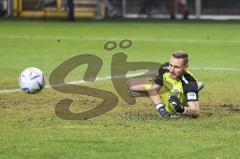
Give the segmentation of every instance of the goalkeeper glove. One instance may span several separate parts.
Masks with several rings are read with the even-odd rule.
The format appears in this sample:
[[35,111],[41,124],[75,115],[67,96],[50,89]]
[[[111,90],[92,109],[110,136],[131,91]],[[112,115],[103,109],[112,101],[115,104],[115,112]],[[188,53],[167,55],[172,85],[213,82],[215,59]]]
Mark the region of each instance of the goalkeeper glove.
[[183,106],[181,106],[179,98],[174,95],[170,95],[172,96],[169,96],[169,101],[174,108],[175,111],[179,113],[184,113],[185,111],[185,107]]
[[165,106],[161,103],[159,104],[158,105],[157,103],[156,108],[161,116],[161,117],[168,118],[172,118],[176,117],[173,113],[169,112],[165,109]]

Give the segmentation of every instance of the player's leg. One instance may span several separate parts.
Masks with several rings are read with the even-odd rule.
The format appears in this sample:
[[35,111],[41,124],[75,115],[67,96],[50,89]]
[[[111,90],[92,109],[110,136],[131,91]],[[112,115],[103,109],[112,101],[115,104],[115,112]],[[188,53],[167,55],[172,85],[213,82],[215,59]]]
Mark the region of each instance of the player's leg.
[[160,86],[153,82],[154,81],[150,78],[136,78],[134,79],[129,79],[127,83],[127,86],[129,90],[128,94],[131,96],[137,98],[135,97],[140,97],[152,95],[152,91],[153,92],[159,91],[160,87]]
[[129,90],[136,91],[146,91],[145,84],[146,86],[146,82],[149,80],[146,78],[133,78],[135,79],[130,79],[127,81],[127,85],[129,89]]
[[176,17],[175,18],[176,6],[176,0],[170,0],[170,17],[171,19],[175,19]]
[[129,96],[137,98],[136,97],[148,96],[148,91],[146,90],[146,86],[145,86],[148,79],[146,78],[136,78],[132,79],[129,79],[127,82],[127,86],[129,90],[129,93],[128,91]]

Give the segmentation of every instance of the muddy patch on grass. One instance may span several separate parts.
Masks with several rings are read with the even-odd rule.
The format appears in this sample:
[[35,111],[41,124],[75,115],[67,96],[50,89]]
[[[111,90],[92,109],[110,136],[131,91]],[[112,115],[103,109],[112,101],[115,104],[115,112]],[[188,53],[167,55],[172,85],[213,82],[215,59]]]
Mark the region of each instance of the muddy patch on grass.
[[219,106],[222,107],[226,110],[230,112],[236,113],[240,113],[240,106],[231,104],[224,104]]
[[[220,116],[225,115],[240,114],[240,107],[239,105],[227,104],[220,104],[218,105],[201,105],[201,108],[200,117],[212,117],[222,115]],[[145,109],[140,110],[142,111],[137,110],[133,110],[127,111],[126,110],[117,114],[120,119],[127,120],[138,120],[142,121],[151,120],[163,120],[163,118],[154,110],[148,110],[147,108]],[[181,115],[177,115],[174,119],[191,119],[191,117],[183,116]]]
[[205,116],[210,117],[214,115],[226,115],[239,113],[240,115],[240,106],[238,105],[223,103],[225,104],[213,105],[202,105],[201,108],[201,114]]

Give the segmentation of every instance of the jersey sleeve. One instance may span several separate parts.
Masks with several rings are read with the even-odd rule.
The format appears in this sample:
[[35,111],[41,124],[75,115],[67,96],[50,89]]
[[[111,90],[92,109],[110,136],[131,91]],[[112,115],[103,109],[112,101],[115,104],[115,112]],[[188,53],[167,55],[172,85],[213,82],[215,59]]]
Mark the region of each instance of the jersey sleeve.
[[183,75],[181,79],[182,81],[183,91],[187,102],[190,101],[198,101],[199,99],[198,91],[198,87],[197,82],[193,76],[189,74],[184,74],[186,75]]
[[162,65],[154,75],[153,80],[156,84],[163,86],[163,74],[169,71],[169,63],[166,63]]

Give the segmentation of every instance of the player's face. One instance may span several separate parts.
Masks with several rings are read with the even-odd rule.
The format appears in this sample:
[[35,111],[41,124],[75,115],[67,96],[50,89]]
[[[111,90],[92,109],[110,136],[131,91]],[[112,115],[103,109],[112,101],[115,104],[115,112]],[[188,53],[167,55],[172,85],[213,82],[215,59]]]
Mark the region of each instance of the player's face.
[[180,78],[187,70],[188,65],[185,65],[183,59],[179,59],[172,57],[171,57],[169,65],[169,69],[170,77],[174,79]]

